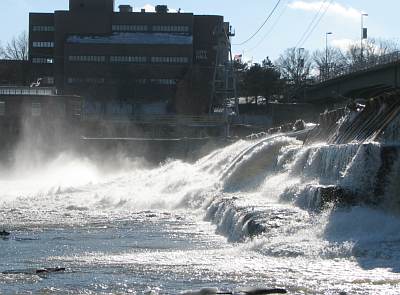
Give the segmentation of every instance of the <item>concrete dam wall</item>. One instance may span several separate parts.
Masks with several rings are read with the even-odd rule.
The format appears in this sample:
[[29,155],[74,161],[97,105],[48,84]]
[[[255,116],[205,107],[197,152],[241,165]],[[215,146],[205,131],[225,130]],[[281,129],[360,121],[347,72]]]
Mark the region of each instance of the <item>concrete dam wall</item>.
[[[357,104],[321,114],[318,124],[305,138],[294,132],[269,135],[248,141],[232,158],[232,165],[220,175],[224,186],[224,194],[216,196],[209,202],[207,218],[216,223],[219,231],[227,235],[231,240],[240,241],[266,232],[270,234],[290,223],[300,223],[305,214],[322,214],[328,210],[338,210],[360,206],[368,207],[398,215],[400,211],[400,186],[398,181],[400,174],[400,92],[393,92],[368,100],[365,105]],[[265,197],[253,199],[253,191]],[[278,210],[270,202],[278,202],[282,207]]]

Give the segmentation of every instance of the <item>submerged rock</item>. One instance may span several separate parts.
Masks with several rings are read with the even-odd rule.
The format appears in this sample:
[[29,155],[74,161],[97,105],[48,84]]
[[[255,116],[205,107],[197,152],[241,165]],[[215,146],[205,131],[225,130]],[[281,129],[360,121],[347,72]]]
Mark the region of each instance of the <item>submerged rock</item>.
[[25,274],[29,275],[36,274],[44,274],[51,273],[64,272],[66,269],[63,267],[56,267],[54,268],[47,268],[31,269],[15,270],[11,270],[3,271],[2,274]]
[[10,235],[10,232],[8,232],[4,230],[0,231],[0,237],[6,237]]

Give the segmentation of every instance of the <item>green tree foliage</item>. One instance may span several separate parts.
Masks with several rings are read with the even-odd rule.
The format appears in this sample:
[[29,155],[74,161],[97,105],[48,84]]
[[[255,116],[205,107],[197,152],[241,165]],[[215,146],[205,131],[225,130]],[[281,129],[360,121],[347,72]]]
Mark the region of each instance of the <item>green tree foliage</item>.
[[272,64],[268,57],[260,64],[256,63],[246,70],[243,76],[243,89],[246,96],[253,96],[256,104],[258,104],[258,100],[259,96],[263,96],[268,101],[272,95],[276,94],[278,90],[280,83],[280,74],[276,67]]

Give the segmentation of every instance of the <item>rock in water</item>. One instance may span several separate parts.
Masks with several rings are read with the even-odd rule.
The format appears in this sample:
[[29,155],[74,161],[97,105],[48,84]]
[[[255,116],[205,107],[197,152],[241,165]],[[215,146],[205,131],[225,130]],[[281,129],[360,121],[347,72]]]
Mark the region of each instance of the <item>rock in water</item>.
[[2,231],[0,231],[0,238],[2,236],[3,237],[11,235],[10,234],[10,233],[4,230]]

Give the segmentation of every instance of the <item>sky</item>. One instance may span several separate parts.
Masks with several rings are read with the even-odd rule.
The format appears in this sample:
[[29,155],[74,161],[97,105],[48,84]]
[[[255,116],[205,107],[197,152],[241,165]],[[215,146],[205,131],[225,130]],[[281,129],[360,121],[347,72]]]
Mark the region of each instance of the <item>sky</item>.
[[[196,14],[208,14],[223,15],[226,21],[230,22],[236,35],[232,40],[232,48],[233,54],[242,54],[245,60],[259,62],[268,57],[274,61],[289,47],[299,47],[308,49],[312,51],[319,49],[324,50],[327,37],[329,46],[344,48],[353,42],[360,42],[361,30],[361,13],[369,14],[363,18],[365,26],[369,31],[369,37],[375,38],[392,39],[400,43],[400,22],[398,15],[400,8],[400,0],[279,0],[250,0],[246,1],[232,0],[187,0],[183,1],[173,0],[151,1],[116,0],[116,7],[121,4],[131,4],[136,11],[145,6],[148,10],[159,4],[166,4],[172,9],[180,8],[185,12],[192,12]],[[28,28],[28,12],[50,12],[68,9],[68,0],[0,0],[0,43],[4,45],[12,38]],[[241,45],[234,44],[240,44],[249,39],[262,25],[278,2],[278,6],[265,25],[251,40]],[[319,11],[323,16],[319,22],[315,21],[316,26],[310,25]],[[327,36],[327,32],[333,32]]]

